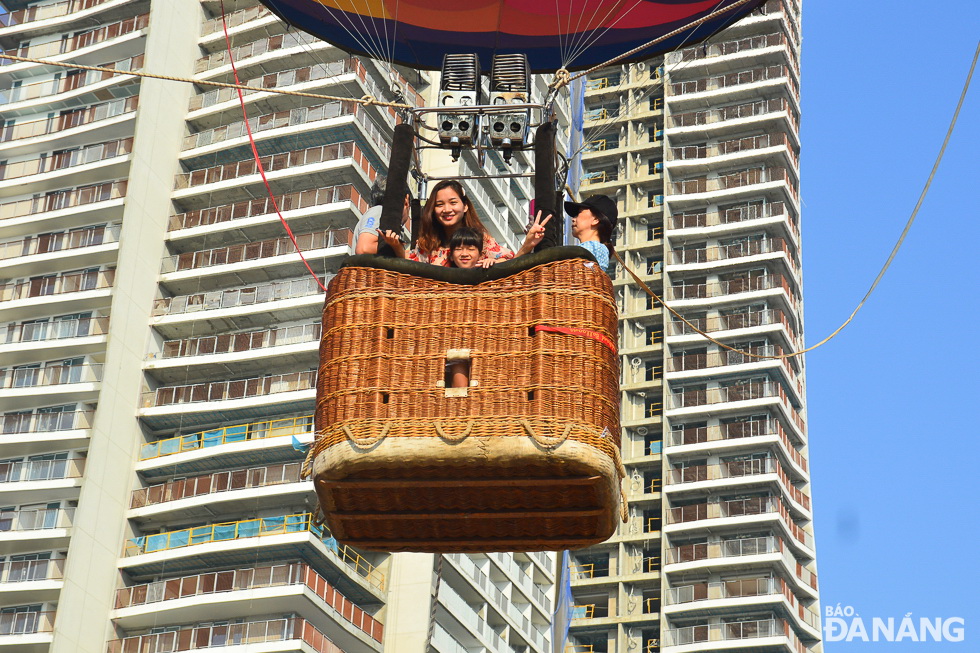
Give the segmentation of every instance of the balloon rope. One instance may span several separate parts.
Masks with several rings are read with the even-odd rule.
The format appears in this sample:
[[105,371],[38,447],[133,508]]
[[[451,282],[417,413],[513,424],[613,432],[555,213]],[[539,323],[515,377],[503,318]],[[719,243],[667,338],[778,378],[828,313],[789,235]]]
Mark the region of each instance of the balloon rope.
[[[319,277],[313,270],[299,246],[294,234],[280,210],[279,206],[266,175],[248,119],[243,92],[239,87],[237,92],[242,111],[244,121],[254,159],[272,204],[278,217],[305,267],[313,277],[322,291],[327,293],[327,289]],[[221,0],[221,17],[229,60],[236,83],[236,85],[239,81],[238,71],[233,58],[230,38],[225,17],[224,0]]]
[[617,251],[613,251],[616,259],[623,268],[647,294],[662,305],[666,310],[694,332],[714,344],[731,351],[737,351],[749,358],[760,359],[786,359],[796,357],[824,345],[840,333],[854,318],[870,297],[889,268],[910,230],[927,195],[951,137],[970,86],[980,53],[980,44],[978,42],[964,86],[943,142],[933,166],[916,204],[899,238],[886,261],[864,296],[853,311],[843,323],[829,335],[815,344],[795,352],[773,355],[761,355],[741,350],[719,341],[691,322],[671,306],[667,304],[638,276],[626,264]]
[[72,69],[93,71],[117,75],[130,75],[136,77],[157,79],[188,83],[197,85],[236,89],[240,91],[262,92],[301,97],[326,100],[351,102],[366,105],[383,106],[401,109],[413,109],[411,104],[381,101],[369,96],[354,98],[319,94],[273,88],[258,87],[236,83],[235,84],[206,80],[138,71],[120,70],[112,68],[34,58],[16,56],[0,52],[0,59],[6,59],[17,62],[54,66]]

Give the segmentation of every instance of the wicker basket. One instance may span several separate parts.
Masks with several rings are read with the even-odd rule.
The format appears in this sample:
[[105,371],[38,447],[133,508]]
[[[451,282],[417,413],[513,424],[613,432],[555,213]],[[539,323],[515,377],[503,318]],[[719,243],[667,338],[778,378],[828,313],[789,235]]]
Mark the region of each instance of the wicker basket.
[[[315,418],[317,437],[309,459],[324,518],[337,540],[366,549],[389,551],[475,552],[554,550],[589,546],[612,535],[621,509],[620,482],[624,473],[619,456],[617,317],[610,281],[583,248],[555,248],[485,270],[456,270],[374,257],[352,257],[331,282],[324,310]],[[468,387],[452,387],[446,361],[468,368]]]

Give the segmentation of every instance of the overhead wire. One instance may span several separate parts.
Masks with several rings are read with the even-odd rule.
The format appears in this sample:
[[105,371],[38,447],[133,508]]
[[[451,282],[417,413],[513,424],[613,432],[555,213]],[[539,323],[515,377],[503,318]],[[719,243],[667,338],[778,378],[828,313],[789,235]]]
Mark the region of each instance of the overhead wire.
[[827,343],[839,334],[855,317],[871,296],[889,268],[906,238],[924,202],[952,135],[972,80],[980,53],[980,42],[978,42],[966,80],[941,147],[915,206],[901,234],[880,271],[859,303],[843,323],[827,336],[815,344],[798,351],[788,353],[768,355],[748,352],[719,341],[698,327],[669,305],[627,266],[618,253],[614,251],[616,259],[646,293],[689,328],[712,343],[727,350],[737,352],[749,358],[760,359],[788,359],[810,352]]

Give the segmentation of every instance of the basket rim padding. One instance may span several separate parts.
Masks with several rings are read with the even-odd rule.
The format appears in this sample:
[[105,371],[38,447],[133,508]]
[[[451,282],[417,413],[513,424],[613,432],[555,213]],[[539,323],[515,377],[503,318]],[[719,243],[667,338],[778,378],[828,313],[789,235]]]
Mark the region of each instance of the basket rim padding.
[[479,267],[470,269],[464,269],[434,265],[406,259],[366,254],[348,256],[339,268],[356,267],[381,269],[422,278],[462,285],[476,285],[484,282],[502,279],[547,263],[568,260],[581,259],[587,262],[597,263],[594,257],[586,248],[578,246],[559,246],[500,262],[488,268]]

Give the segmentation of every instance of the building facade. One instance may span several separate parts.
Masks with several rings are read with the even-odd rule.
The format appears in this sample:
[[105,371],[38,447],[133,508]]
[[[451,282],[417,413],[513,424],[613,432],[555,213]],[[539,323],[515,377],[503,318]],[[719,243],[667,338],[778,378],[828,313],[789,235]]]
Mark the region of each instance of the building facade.
[[[285,234],[255,162],[237,91],[192,84],[5,60],[0,65],[0,502],[0,648],[22,651],[138,653],[258,645],[264,650],[364,653],[388,651],[548,651],[555,557],[552,553],[401,558],[355,551],[335,542],[315,521],[312,485],[299,474],[312,429],[322,291]],[[371,183],[387,164],[395,114],[385,106],[249,91],[243,101],[271,191],[315,275],[325,283],[352,248],[352,228],[365,209]],[[234,82],[218,0],[1,0],[0,47],[15,56],[224,82]],[[350,98],[386,97],[393,80],[417,104],[428,83],[349,55],[288,28],[253,0],[226,0],[227,23],[236,70],[244,84]],[[497,235],[521,223],[519,188],[489,182],[473,188]]]
[[[619,267],[614,283],[620,310],[623,454],[628,473],[629,520],[608,543],[573,553],[573,591],[576,605],[568,650],[576,653],[726,651],[821,651],[807,447],[804,361],[800,358],[764,358],[803,348],[800,252],[799,158],[800,6],[796,0],[770,0],[753,13],[699,45],[675,51],[658,60],[604,70],[590,76],[586,86],[582,196],[601,192],[617,199],[620,213],[618,249],[627,265],[690,325],[667,310]],[[690,324],[726,346],[705,341]]]

